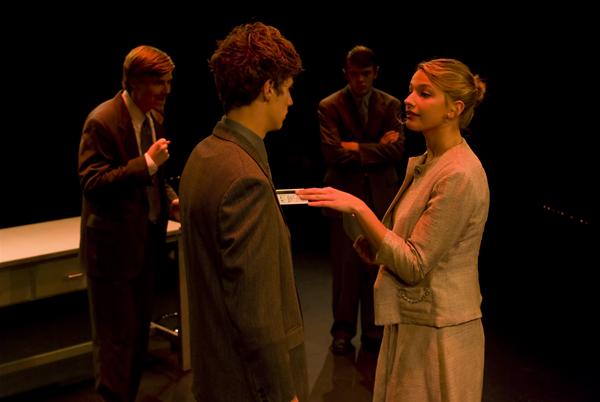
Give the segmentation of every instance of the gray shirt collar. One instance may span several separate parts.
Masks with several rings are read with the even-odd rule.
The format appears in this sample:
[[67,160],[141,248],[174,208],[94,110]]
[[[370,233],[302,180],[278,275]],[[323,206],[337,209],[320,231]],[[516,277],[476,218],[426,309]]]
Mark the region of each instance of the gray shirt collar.
[[233,134],[243,138],[256,152],[259,158],[261,163],[267,168],[270,175],[270,169],[265,145],[263,139],[259,137],[256,133],[239,123],[225,116],[224,115],[221,121]]

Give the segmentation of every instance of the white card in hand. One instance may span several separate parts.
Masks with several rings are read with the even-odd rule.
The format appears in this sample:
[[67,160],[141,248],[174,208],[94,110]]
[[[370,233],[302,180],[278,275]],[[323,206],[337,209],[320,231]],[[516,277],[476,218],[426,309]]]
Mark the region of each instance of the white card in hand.
[[309,202],[301,199],[295,193],[296,189],[278,189],[276,191],[277,195],[280,205],[306,204]]

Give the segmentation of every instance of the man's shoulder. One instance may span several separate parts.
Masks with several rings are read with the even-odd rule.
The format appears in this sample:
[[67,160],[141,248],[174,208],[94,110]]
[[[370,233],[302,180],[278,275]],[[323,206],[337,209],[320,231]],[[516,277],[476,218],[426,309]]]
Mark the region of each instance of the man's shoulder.
[[344,89],[341,89],[329,95],[322,99],[319,103],[320,106],[327,106],[329,105],[342,103],[344,98],[345,98],[345,93]]
[[119,95],[116,96],[101,103],[97,106],[90,112],[88,116],[88,120],[92,119],[102,121],[113,120],[117,116],[121,114],[125,106],[123,101]]
[[378,98],[382,101],[388,103],[401,103],[401,101],[396,97],[382,90],[375,88],[373,88],[373,96],[377,97]]
[[251,152],[238,141],[235,136],[228,136],[224,131],[217,133],[212,133],[198,143],[195,149],[202,158],[206,158],[213,166],[221,166],[220,169],[229,170],[233,172],[238,172],[244,170],[252,169],[259,166],[257,161],[251,154]]

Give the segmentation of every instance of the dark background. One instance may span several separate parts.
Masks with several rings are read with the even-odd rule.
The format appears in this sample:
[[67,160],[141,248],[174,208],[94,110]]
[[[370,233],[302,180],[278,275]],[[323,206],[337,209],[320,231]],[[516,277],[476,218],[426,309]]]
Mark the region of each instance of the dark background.
[[[597,140],[598,99],[595,27],[591,11],[575,7],[525,12],[515,6],[492,7],[489,11],[472,14],[434,7],[414,11],[400,4],[401,12],[387,13],[375,3],[370,12],[358,11],[352,16],[326,12],[313,4],[286,4],[287,13],[200,13],[191,8],[161,6],[153,11],[110,9],[107,4],[91,10],[50,8],[5,13],[15,28],[5,33],[4,82],[5,91],[0,169],[3,184],[0,228],[74,216],[80,214],[80,192],[77,176],[77,150],[83,122],[90,110],[119,91],[122,60],[130,49],[142,43],[157,46],[171,55],[176,65],[173,89],[167,107],[167,131],[172,141],[169,168],[174,186],[193,145],[208,135],[222,113],[206,63],[219,40],[238,24],[256,19],[275,26],[294,43],[303,60],[305,71],[297,78],[292,94],[295,102],[281,131],[267,135],[266,143],[276,186],[280,188],[320,185],[324,170],[320,152],[316,108],[319,100],[345,85],[341,71],[345,53],[357,43],[373,47],[382,66],[376,86],[403,100],[416,63],[434,57],[457,57],[488,82],[487,96],[476,113],[471,141],[488,174],[492,199],[489,219],[481,251],[480,268],[485,326],[505,333],[519,347],[569,375],[581,378],[597,378],[598,336],[592,328],[598,315],[596,294],[598,262],[592,258],[592,238],[598,239],[594,192],[597,185],[594,144]],[[319,212],[301,205],[286,209],[296,248],[326,249],[325,224]]]

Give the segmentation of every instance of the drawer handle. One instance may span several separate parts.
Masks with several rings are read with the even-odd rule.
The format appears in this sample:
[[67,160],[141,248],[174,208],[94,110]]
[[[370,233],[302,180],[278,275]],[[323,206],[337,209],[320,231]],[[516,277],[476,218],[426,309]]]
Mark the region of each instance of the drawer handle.
[[72,279],[76,279],[82,277],[83,277],[84,274],[80,272],[76,273],[70,273],[65,275],[65,278],[70,280]]

